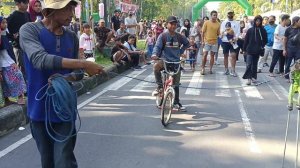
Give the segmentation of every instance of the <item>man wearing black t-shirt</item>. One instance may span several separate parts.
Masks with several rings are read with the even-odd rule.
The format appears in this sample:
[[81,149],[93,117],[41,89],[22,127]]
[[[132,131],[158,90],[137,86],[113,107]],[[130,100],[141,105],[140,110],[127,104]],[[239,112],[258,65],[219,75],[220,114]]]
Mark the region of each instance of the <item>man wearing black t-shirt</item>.
[[111,19],[112,29],[116,32],[120,27],[120,22],[121,24],[119,17],[120,14],[118,10],[115,10],[114,13],[114,15]]
[[94,28],[94,31],[96,35],[96,47],[101,53],[103,49],[111,39],[113,37],[113,33],[112,32],[109,28],[105,27],[105,23],[104,19],[100,19],[99,24],[99,26]]
[[31,21],[30,16],[30,15],[27,11],[29,0],[15,0],[16,6],[17,6],[17,10],[12,13],[7,19],[8,28],[9,32],[9,37],[12,42],[13,42],[15,57],[16,55],[18,65],[20,68],[26,80],[24,65],[22,56],[24,54],[23,53],[20,47],[19,40],[19,31],[21,27],[22,26],[26,23]]
[[[286,66],[285,73],[286,74],[284,78],[289,79],[289,75],[287,75],[290,71],[290,67],[293,60],[295,60],[300,59],[300,55],[299,46],[293,44],[291,40],[293,37],[297,35],[300,31],[300,18],[299,16],[295,16],[292,20],[292,26],[286,29],[283,41],[283,55],[286,56],[286,63],[285,68]],[[289,83],[289,80],[288,81]]]

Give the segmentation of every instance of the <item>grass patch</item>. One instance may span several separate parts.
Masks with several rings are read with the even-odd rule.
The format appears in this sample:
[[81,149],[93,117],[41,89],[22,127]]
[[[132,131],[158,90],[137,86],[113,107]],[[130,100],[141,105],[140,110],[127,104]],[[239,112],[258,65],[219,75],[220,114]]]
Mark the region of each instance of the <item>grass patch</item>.
[[109,67],[109,66],[113,65],[112,60],[111,62],[110,57],[106,56],[105,56],[101,53],[96,50],[95,54],[96,56],[96,63],[97,63],[105,67]]
[[146,45],[145,47],[146,41],[144,40],[138,40],[137,43],[137,49],[144,50],[146,49]]

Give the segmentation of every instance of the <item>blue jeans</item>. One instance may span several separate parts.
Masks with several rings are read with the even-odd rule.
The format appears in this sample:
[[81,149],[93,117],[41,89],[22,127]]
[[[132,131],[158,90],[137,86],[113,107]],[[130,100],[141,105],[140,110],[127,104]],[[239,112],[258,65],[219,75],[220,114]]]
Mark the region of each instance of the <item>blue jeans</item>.
[[[71,138],[64,142],[57,142],[50,138],[46,130],[44,122],[39,122],[31,121],[30,124],[32,135],[36,142],[36,144],[41,156],[41,160],[42,168],[76,168],[78,167],[76,159],[73,151],[74,151],[76,140],[76,136],[71,137]],[[54,130],[60,134],[65,135],[70,131],[71,125],[70,123],[52,123]],[[59,138],[61,137],[57,137],[55,138]]]
[[147,48],[147,55],[150,59],[151,58],[153,51],[154,45],[148,45]]

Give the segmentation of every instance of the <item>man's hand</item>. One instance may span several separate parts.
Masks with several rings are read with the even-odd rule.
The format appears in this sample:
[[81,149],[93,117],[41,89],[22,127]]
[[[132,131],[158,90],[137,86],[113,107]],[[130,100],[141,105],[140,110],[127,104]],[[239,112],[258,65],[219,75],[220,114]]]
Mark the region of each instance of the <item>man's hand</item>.
[[100,65],[96,63],[88,61],[86,61],[84,62],[85,68],[84,67],[85,72],[86,72],[91,76],[104,73],[104,68]]
[[287,51],[285,50],[283,50],[283,56],[287,57]]

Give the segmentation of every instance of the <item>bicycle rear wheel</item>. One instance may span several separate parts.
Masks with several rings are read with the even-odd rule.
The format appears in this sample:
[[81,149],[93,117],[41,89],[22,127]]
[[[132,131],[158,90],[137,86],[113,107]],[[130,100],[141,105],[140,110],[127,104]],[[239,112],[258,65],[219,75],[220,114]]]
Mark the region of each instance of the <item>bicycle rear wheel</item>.
[[174,96],[172,92],[167,92],[164,98],[161,108],[161,119],[162,125],[166,127],[169,123],[171,117],[173,106],[173,98]]

